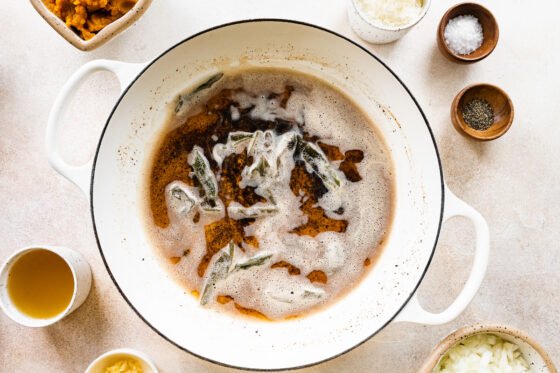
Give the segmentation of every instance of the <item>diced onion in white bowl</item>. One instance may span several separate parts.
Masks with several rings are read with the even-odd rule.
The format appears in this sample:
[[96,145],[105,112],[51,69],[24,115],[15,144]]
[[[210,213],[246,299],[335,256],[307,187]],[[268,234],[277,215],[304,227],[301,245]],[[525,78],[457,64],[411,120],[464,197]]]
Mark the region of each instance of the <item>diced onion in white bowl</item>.
[[479,334],[467,338],[458,343],[449,350],[433,371],[433,373],[522,373],[529,372],[529,367],[521,353],[518,346],[492,334]]

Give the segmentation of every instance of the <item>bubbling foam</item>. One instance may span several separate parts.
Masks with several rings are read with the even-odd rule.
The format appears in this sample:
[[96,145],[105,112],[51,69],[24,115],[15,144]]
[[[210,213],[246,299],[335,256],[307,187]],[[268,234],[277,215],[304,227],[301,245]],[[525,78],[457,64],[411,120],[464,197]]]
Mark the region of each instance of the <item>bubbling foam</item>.
[[[214,205],[223,209],[204,208],[213,202],[208,200],[208,192],[213,187],[207,185],[203,196],[197,195],[201,188],[175,181],[166,187],[165,195],[169,224],[163,228],[149,222],[153,240],[164,258],[176,258],[167,265],[181,284],[204,295],[209,290],[207,306],[222,309],[253,309],[273,320],[301,314],[330,302],[356,283],[366,270],[364,262],[378,251],[390,227],[392,203],[392,164],[382,138],[364,113],[346,95],[317,78],[287,70],[252,68],[226,74],[208,90],[180,95],[182,106],[171,113],[168,128],[175,129],[185,125],[187,119],[204,111],[208,100],[223,90],[231,90],[231,103],[227,108],[227,119],[233,123],[249,119],[261,122],[291,123],[292,127],[282,133],[276,129],[245,133],[241,131],[229,133],[226,140],[212,135],[213,147],[200,164],[213,167],[219,186],[225,159],[234,155],[248,154],[256,163],[260,158],[268,168],[244,167],[240,180],[241,188],[251,187],[262,201],[247,207],[237,202],[216,200]],[[306,173],[319,175],[325,189],[310,208],[323,211],[327,219],[346,222],[343,233],[325,229],[314,236],[293,233],[311,220],[302,208],[308,197],[294,192],[291,183],[297,163],[305,165]],[[252,239],[226,246],[211,257],[205,272],[201,277],[199,264],[207,254],[208,234],[204,228],[223,221],[226,215],[232,221],[255,220],[241,228],[243,235]],[[317,143],[327,143],[344,153],[355,148],[363,152],[363,159],[355,164],[360,176],[360,181],[349,181],[340,169],[341,159],[315,164],[305,161],[305,155],[297,155],[296,146],[290,147],[296,137],[301,149],[309,143],[309,149],[327,158]],[[284,267],[276,268],[273,263],[288,263],[296,269],[291,275]],[[194,168],[193,156],[189,154],[189,161]]]

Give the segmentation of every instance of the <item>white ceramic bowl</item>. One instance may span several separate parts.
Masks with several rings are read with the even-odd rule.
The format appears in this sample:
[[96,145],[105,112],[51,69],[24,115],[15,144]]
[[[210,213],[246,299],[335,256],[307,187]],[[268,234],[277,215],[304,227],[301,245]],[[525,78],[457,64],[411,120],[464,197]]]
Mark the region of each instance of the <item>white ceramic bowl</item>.
[[[355,347],[374,335],[392,320],[436,324],[448,322],[460,314],[477,292],[485,273],[489,247],[488,227],[482,216],[454,195],[445,187],[437,149],[427,121],[415,99],[394,73],[369,52],[346,38],[319,27],[292,21],[272,20],[249,20],[217,27],[193,36],[178,44],[148,64],[132,64],[103,60],[88,62],[73,75],[55,101],[48,123],[47,140],[49,159],[54,168],[81,188],[90,199],[94,227],[101,254],[114,281],[133,309],[157,332],[183,349],[213,362],[248,369],[285,369],[307,366],[335,357]],[[146,233],[143,208],[146,195],[139,190],[148,172],[147,161],[165,121],[167,103],[185,88],[204,81],[217,72],[240,63],[266,67],[281,67],[309,73],[325,80],[349,95],[370,116],[384,136],[395,165],[396,195],[393,225],[382,254],[367,276],[339,301],[319,312],[295,319],[279,322],[264,322],[204,308],[179,285],[164,268]],[[100,70],[113,71],[121,83],[122,93],[104,129],[94,159],[79,167],[68,165],[57,152],[56,136],[61,114],[72,93],[89,74]],[[473,220],[477,236],[473,268],[462,292],[447,310],[438,315],[425,311],[414,294],[426,271],[433,255],[442,223],[457,214]]]
[[440,361],[451,348],[463,340],[474,335],[481,334],[491,334],[496,335],[518,346],[523,356],[529,365],[529,373],[557,373],[557,370],[549,356],[539,343],[522,331],[512,327],[500,325],[472,325],[461,328],[444,338],[432,351],[429,357],[418,373],[431,373]]
[[426,14],[431,4],[431,0],[424,0],[422,11],[419,16],[410,23],[400,26],[392,26],[374,21],[364,13],[356,2],[356,0],[351,0],[348,9],[348,16],[350,24],[352,28],[360,38],[370,43],[377,44],[384,44],[393,42],[401,38],[409,32]]
[[[9,317],[14,321],[22,325],[30,327],[43,327],[51,325],[59,321],[77,309],[85,300],[90,292],[92,279],[91,272],[89,265],[83,256],[76,251],[67,248],[47,245],[32,245],[19,250],[13,253],[4,263],[0,269],[0,307],[5,313]],[[74,288],[71,300],[66,309],[59,314],[53,317],[44,319],[31,317],[19,311],[10,298],[7,287],[8,279],[11,268],[16,261],[22,256],[32,251],[41,249],[51,251],[63,259],[69,267],[72,273],[74,284]]]
[[131,358],[137,360],[140,364],[144,373],[158,373],[158,369],[148,356],[141,352],[133,349],[125,348],[108,351],[93,361],[86,369],[85,373],[103,373],[105,368],[124,358]]

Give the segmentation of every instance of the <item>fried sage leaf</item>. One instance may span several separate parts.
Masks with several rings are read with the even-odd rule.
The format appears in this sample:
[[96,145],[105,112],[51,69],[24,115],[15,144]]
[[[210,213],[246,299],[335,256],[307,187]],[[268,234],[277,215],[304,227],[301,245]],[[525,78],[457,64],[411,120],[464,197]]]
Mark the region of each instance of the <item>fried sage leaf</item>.
[[192,99],[193,96],[203,90],[211,87],[218,81],[222,78],[224,74],[222,71],[210,77],[207,81],[206,81],[198,86],[192,91],[186,94],[179,96],[175,108],[175,113],[180,112],[182,108],[185,103]]
[[270,130],[264,131],[258,130],[254,132],[252,140],[248,147],[247,152],[249,156],[255,157],[268,154],[273,150],[274,144],[274,133]]
[[253,137],[247,148],[247,154],[253,158],[254,162],[243,170],[242,175],[244,182],[247,185],[258,187],[271,183],[274,176],[275,171],[272,166],[276,164],[274,157],[275,136],[272,131],[268,130],[264,132],[257,129],[253,135]]
[[303,289],[302,288],[301,297],[303,298],[307,298],[320,299],[324,297],[325,293],[326,292],[322,289],[314,287],[308,287]]
[[289,133],[285,135],[284,135],[286,139],[286,148],[290,150],[295,150],[299,147],[303,140],[302,139],[301,135],[300,135],[296,133]]
[[225,144],[219,143],[214,146],[212,153],[213,158],[218,164],[221,167],[224,159],[230,155],[236,153],[241,153],[247,146],[253,138],[253,133],[240,131],[235,132],[228,133],[228,139]]
[[184,183],[179,181],[175,181],[170,184],[168,188],[170,196],[169,203],[171,208],[175,211],[180,214],[187,214],[197,205],[198,199],[189,186]]
[[235,201],[229,205],[227,209],[229,217],[236,220],[250,218],[256,218],[268,216],[278,213],[278,207],[274,205],[270,204],[258,203],[253,205],[249,207],[245,207]]
[[216,286],[219,282],[224,280],[232,273],[242,270],[246,270],[253,267],[265,264],[272,256],[272,254],[266,253],[261,253],[233,265],[235,245],[232,241],[228,245],[219,251],[219,255],[210,268],[203,285],[203,289],[200,298],[200,305],[206,305],[211,300],[216,288]]
[[262,155],[257,161],[247,168],[246,174],[253,180],[258,180],[261,178],[265,178],[269,173],[270,168],[270,164],[267,159]]
[[216,284],[220,281],[225,279],[230,271],[233,259],[234,249],[234,243],[231,242],[219,252],[219,256],[212,265],[203,285],[203,290],[200,299],[200,304],[205,305],[209,302],[214,292]]
[[317,145],[307,142],[303,146],[301,152],[301,158],[306,164],[316,175],[320,177],[327,189],[331,191],[339,188],[342,184],[342,180],[336,170],[332,167],[324,153]]
[[235,147],[236,146],[246,142],[248,143],[252,140],[253,136],[253,133],[240,131],[236,131],[238,132],[232,132],[228,134],[228,144],[230,144]]
[[269,283],[265,292],[269,298],[279,302],[290,304],[294,303],[311,305],[317,303],[326,296],[325,290],[314,286],[296,284],[292,287],[281,287],[273,283]]
[[198,146],[195,146],[189,156],[189,163],[193,170],[196,177],[204,190],[206,199],[212,201],[216,200],[218,193],[218,184],[215,176],[212,170],[211,170],[209,162],[205,156],[202,149]]
[[203,90],[210,88],[225,75],[222,71],[212,76],[205,82],[201,84],[196,88],[194,89],[192,93],[193,95]]
[[237,263],[233,268],[231,272],[233,273],[238,271],[241,270],[246,270],[253,267],[262,265],[266,263],[273,256],[272,254],[262,253],[263,254],[258,254],[250,258],[245,261]]
[[201,202],[200,204],[200,208],[202,212],[207,213],[219,213],[223,212],[224,208],[223,202],[218,198],[215,200],[206,200]]

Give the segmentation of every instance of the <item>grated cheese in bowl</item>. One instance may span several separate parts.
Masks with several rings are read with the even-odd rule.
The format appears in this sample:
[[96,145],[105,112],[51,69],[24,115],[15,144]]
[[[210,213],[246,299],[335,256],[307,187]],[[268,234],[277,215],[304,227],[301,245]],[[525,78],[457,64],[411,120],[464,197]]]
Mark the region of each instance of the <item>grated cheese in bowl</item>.
[[403,26],[413,22],[419,18],[422,12],[423,4],[424,0],[355,0],[358,7],[363,11],[365,16],[374,21],[390,26]]
[[431,373],[501,373],[505,372],[512,373],[522,373],[529,372],[529,367],[518,346],[505,340],[498,336],[491,334],[479,334],[467,338],[458,343],[447,352]]

